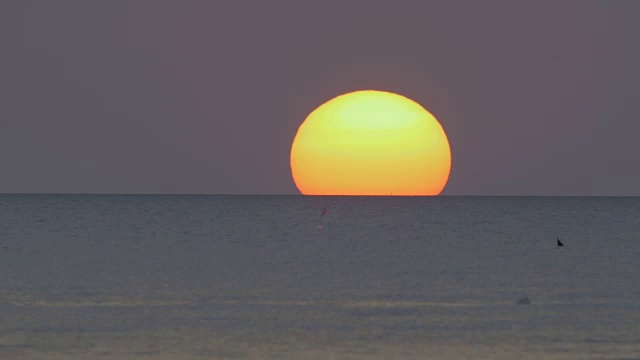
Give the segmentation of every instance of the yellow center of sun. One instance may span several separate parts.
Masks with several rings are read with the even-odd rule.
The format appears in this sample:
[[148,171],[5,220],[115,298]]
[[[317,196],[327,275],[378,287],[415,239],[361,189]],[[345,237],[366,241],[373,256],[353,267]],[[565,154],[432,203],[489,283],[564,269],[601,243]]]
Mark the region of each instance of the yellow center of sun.
[[309,195],[439,195],[448,181],[451,165],[451,155],[448,139],[442,127],[435,117],[417,103],[401,95],[382,91],[366,90],[341,95],[323,104],[311,113],[299,128],[292,145],[290,161],[293,179],[300,192]]

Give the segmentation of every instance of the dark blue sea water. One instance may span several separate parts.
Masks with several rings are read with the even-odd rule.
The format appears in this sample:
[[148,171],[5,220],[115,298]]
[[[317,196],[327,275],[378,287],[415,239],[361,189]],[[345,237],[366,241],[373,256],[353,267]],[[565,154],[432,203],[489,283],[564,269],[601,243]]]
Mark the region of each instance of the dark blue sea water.
[[[572,197],[334,197],[262,196],[10,195],[0,195],[0,359],[535,359],[640,359],[640,198]],[[532,304],[516,304],[525,296]],[[566,246],[556,247],[557,236]]]

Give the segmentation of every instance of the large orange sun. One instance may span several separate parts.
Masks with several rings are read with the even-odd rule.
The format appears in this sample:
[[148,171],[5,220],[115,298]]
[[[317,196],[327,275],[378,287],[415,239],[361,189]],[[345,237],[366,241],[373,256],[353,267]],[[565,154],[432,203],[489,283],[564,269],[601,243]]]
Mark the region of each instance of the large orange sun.
[[308,116],[299,128],[292,145],[290,160],[293,179],[300,192],[307,195],[439,195],[448,181],[451,165],[451,155],[448,139],[442,127],[435,117],[419,104],[403,96],[389,92],[366,90],[341,95],[321,105]]

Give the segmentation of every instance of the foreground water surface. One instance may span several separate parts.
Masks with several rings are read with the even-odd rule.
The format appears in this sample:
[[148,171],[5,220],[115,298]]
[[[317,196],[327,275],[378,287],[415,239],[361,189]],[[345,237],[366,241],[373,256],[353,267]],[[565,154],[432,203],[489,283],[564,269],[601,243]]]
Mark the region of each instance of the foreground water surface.
[[[640,359],[640,198],[554,197],[368,197],[77,195],[0,195],[0,359],[460,359]],[[566,246],[557,249],[556,238],[560,237]],[[516,304],[522,298],[530,299],[531,304]]]

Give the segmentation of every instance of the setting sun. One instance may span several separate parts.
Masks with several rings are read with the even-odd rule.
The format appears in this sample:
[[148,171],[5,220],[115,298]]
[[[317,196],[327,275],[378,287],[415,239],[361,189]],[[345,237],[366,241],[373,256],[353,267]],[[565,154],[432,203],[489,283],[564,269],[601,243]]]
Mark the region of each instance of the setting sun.
[[448,181],[451,165],[451,154],[447,136],[436,118],[419,104],[401,95],[382,91],[366,90],[341,95],[321,105],[308,116],[299,128],[292,145],[290,161],[293,179],[300,192],[307,195],[439,195]]

